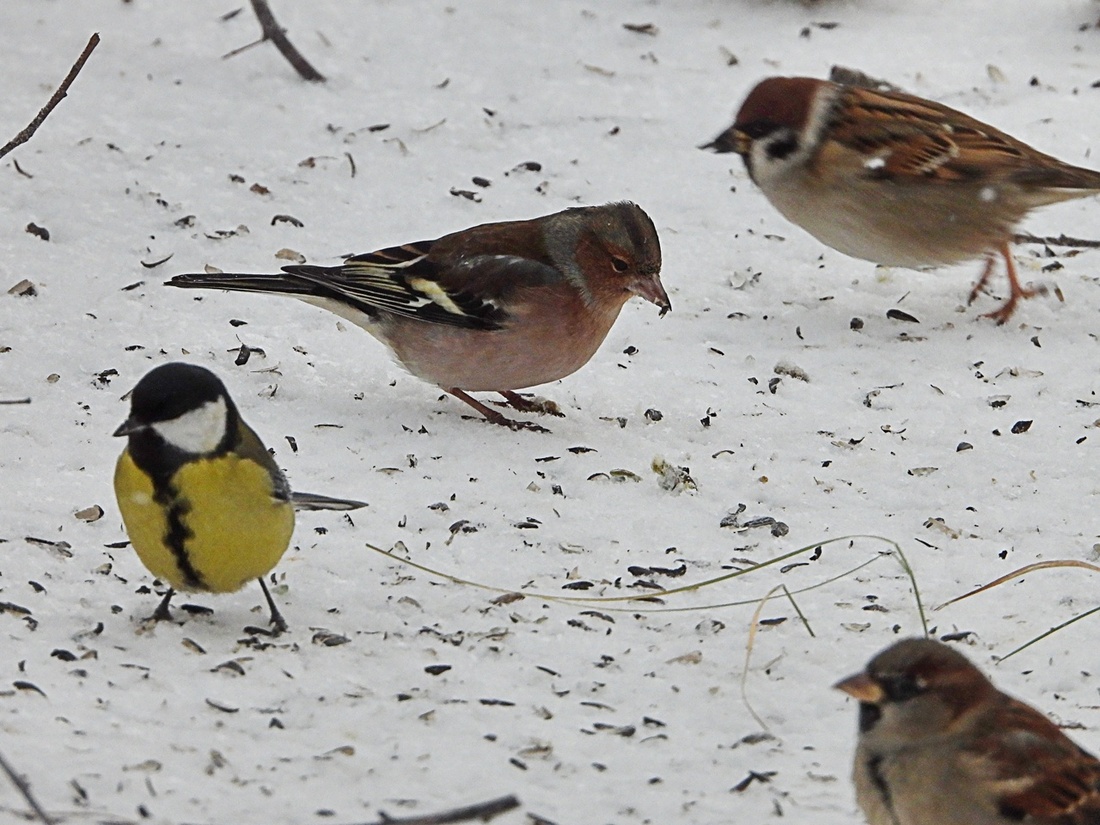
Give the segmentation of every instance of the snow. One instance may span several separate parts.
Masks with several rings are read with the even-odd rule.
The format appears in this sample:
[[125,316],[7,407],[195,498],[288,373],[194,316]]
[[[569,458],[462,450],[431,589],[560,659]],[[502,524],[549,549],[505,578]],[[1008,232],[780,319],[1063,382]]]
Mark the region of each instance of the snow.
[[[794,590],[828,580],[893,547],[883,540],[836,541],[811,554],[701,589],[653,603],[563,603],[534,597],[648,595],[639,579],[674,588],[851,534],[894,540],[912,564],[927,609],[1030,562],[1096,554],[1097,251],[1017,247],[1021,276],[1052,291],[1025,303],[1005,328],[980,317],[995,299],[964,305],[980,263],[928,273],[881,269],[833,252],[783,220],[751,184],[736,157],[702,152],[755,81],[774,73],[826,75],[832,64],[850,65],[975,115],[1067,161],[1086,165],[1100,125],[1097,5],[1085,0],[856,0],[807,4],[774,0],[277,2],[273,12],[328,83],[305,84],[268,43],[224,61],[221,56],[258,36],[250,8],[211,2],[8,0],[0,6],[3,139],[30,121],[94,30],[104,38],[67,96],[30,142],[3,160],[1,287],[32,280],[37,296],[0,295],[0,401],[31,397],[31,404],[0,406],[0,471],[6,499],[0,533],[0,747],[47,809],[61,814],[169,823],[346,823],[420,814],[516,792],[524,807],[500,822],[681,823],[860,821],[848,780],[856,709],[829,686],[897,637],[922,632],[909,580],[893,555],[796,598],[814,637],[779,593],[745,657],[756,602],[781,583]],[[404,373],[365,332],[295,300],[163,289],[163,279],[210,265],[233,271],[268,271],[287,248],[317,263],[466,227],[625,198],[648,210],[661,233],[672,314],[634,300],[588,367],[540,392],[564,407],[547,436],[467,420],[463,405]],[[264,621],[260,590],[178,599],[214,610],[148,629],[139,621],[156,607],[151,578],[127,547],[110,484],[127,391],[153,365],[178,357],[214,368],[297,488],[371,502],[358,513],[302,513],[275,593],[292,631],[272,644],[241,629]],[[968,653],[1006,689],[1083,729],[1072,735],[1098,748],[1092,625],[1080,622],[996,667],[995,658],[1096,603],[1094,581],[1083,571],[1047,571],[927,615],[936,632],[972,631]],[[1095,237],[1097,203],[1086,200],[1041,210],[1023,228],[1038,234]],[[373,552],[369,543],[458,578],[533,595],[496,605],[498,593],[438,577]],[[663,490],[652,463],[689,468],[697,490]],[[0,781],[0,807],[13,822],[26,805],[12,785]],[[737,525],[768,516],[789,528],[719,526],[742,503]],[[95,504],[106,514],[89,523],[74,515]],[[30,221],[49,229],[49,242],[23,231]],[[235,367],[241,343],[263,351]],[[681,578],[628,568],[680,568]],[[751,771],[771,778],[733,790]],[[622,24],[654,24],[654,36]],[[897,308],[920,322],[887,318]]]

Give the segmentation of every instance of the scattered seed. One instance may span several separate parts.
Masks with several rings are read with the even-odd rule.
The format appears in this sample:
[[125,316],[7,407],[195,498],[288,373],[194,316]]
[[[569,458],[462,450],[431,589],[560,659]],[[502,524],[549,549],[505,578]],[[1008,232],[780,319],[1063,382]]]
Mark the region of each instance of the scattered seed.
[[230,713],[230,714],[239,712],[240,708],[226,705],[210,699],[206,699],[205,701],[208,706],[225,713]]
[[93,505],[78,511],[74,514],[76,518],[88,523],[92,523],[99,520],[104,514],[103,508],[98,505]]

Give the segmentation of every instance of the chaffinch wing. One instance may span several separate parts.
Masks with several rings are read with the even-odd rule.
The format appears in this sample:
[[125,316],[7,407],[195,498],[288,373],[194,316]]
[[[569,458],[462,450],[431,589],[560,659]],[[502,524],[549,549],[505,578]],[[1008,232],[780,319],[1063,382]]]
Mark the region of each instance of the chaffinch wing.
[[542,430],[537,424],[514,422],[469,396],[466,391],[497,391],[518,410],[559,413],[554,406],[541,407],[520,397],[514,390],[558,380],[585,365],[603,341],[626,301],[635,294],[660,306],[662,316],[671,307],[660,278],[661,256],[658,236],[649,216],[635,204],[623,202],[601,206],[575,208],[530,220],[483,224],[430,241],[421,241],[350,257],[340,266],[295,265],[269,275],[206,273],[179,275],[167,282],[172,286],[286,294],[327,309],[359,325],[387,345],[405,369],[470,404],[492,422],[518,428]]

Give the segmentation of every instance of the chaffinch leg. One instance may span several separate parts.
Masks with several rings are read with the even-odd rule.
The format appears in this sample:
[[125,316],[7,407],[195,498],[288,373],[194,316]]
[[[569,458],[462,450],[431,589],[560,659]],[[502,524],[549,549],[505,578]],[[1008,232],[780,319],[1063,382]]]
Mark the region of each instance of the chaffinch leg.
[[445,391],[464,402],[479,412],[491,423],[507,427],[513,430],[525,429],[537,432],[550,432],[549,430],[532,422],[516,421],[508,418],[499,412],[490,408],[458,388],[450,388]]
[[545,398],[527,397],[513,391],[508,390],[500,392],[510,406],[519,411],[561,417],[565,417],[559,406],[553,401]]

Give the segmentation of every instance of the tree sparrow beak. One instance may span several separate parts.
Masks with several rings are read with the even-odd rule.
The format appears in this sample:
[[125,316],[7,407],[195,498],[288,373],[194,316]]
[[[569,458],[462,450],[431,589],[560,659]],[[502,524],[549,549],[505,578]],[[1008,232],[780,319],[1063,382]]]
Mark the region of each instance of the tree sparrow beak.
[[732,125],[730,128],[720,134],[712,141],[699,147],[704,150],[710,150],[716,153],[736,153],[743,156],[748,154],[751,150],[752,140],[749,135]]

